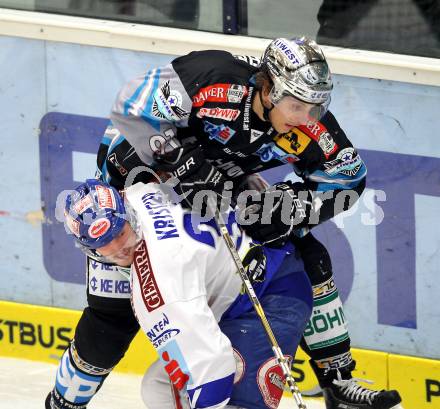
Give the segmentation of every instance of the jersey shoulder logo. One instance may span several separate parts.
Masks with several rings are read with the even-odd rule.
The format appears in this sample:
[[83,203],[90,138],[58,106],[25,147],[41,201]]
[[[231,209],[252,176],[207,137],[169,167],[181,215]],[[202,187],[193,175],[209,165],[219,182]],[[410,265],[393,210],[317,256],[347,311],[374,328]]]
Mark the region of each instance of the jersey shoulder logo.
[[325,172],[330,176],[334,176],[337,174],[342,174],[346,176],[351,177],[355,176],[363,165],[363,161],[354,148],[349,147],[340,151],[335,159],[331,161],[324,163],[325,168]]
[[180,92],[176,90],[172,90],[170,87],[170,81],[166,81],[163,86],[156,90],[153,97],[152,114],[154,116],[161,119],[167,119],[171,121],[178,121],[190,114],[186,111],[182,108],[182,96]]

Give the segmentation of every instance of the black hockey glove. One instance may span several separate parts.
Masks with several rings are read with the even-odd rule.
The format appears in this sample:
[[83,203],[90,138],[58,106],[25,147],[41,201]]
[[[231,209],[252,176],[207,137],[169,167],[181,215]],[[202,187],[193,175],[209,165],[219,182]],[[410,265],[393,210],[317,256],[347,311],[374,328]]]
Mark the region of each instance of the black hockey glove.
[[252,203],[238,203],[239,213],[239,223],[249,236],[265,245],[279,246],[284,244],[295,229],[299,229],[307,224],[312,202],[311,192],[303,189],[303,183],[281,182],[269,187],[259,194],[255,194],[252,198]]
[[245,268],[249,279],[252,283],[259,282],[263,282],[265,278],[266,268],[266,257],[264,253],[263,247],[260,245],[253,245],[248,251],[245,256],[243,260],[243,265]]
[[219,206],[225,186],[226,178],[220,171],[206,160],[201,147],[198,145],[190,144],[175,149],[167,153],[155,156],[155,161],[154,165],[157,170],[170,173],[179,180],[174,189],[181,196],[182,204],[199,211],[203,209],[206,203],[207,195],[214,196],[218,206]]

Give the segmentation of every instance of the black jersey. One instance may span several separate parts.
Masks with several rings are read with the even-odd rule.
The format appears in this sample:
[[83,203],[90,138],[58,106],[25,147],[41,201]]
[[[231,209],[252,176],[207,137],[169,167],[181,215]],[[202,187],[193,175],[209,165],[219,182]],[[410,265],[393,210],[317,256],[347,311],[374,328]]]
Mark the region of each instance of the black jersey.
[[[285,164],[290,164],[294,170],[304,181],[304,188],[317,192],[352,190],[362,191],[365,183],[366,167],[332,114],[328,112],[320,122],[307,126],[299,126],[284,134],[278,134],[269,123],[260,119],[252,110],[252,102],[256,95],[254,77],[259,68],[247,58],[238,58],[225,51],[210,50],[191,53],[176,59],[166,66],[154,69],[126,84],[119,93],[112,110],[111,121],[102,141],[98,156],[98,165],[103,179],[121,189],[132,168],[147,165],[154,168],[153,153],[170,149],[189,142],[196,142],[202,146],[207,159],[231,179],[242,179],[248,175]],[[335,199],[328,200],[322,211],[322,221],[332,217],[336,212],[333,205]],[[133,180],[147,180],[149,173],[144,173]]]

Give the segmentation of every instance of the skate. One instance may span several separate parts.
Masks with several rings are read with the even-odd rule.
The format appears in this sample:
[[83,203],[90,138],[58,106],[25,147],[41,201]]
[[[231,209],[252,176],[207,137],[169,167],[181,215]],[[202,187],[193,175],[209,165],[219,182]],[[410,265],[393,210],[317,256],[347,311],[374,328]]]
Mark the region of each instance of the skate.
[[355,361],[346,367],[338,369],[330,369],[330,370],[318,368],[314,362],[310,361],[312,367],[318,379],[320,385],[323,391],[326,407],[326,409],[402,409],[401,404],[401,398],[399,394],[396,390],[386,390],[376,391],[365,387],[359,384],[358,381],[373,383],[355,378],[352,378],[351,373],[355,367]]

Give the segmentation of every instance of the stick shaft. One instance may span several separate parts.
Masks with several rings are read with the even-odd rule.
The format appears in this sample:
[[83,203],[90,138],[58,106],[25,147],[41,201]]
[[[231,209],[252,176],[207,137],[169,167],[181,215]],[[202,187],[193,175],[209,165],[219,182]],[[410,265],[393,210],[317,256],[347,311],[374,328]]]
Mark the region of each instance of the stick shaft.
[[298,387],[292,375],[286,359],[281,350],[261,305],[250,281],[234,243],[228,231],[224,220],[216,205],[212,203],[211,198],[208,199],[209,206],[214,214],[222,236],[234,261],[245,288],[245,290],[251,301],[255,310],[261,321],[272,347],[275,356],[286,378],[286,382],[290,390],[299,409],[307,409]]

